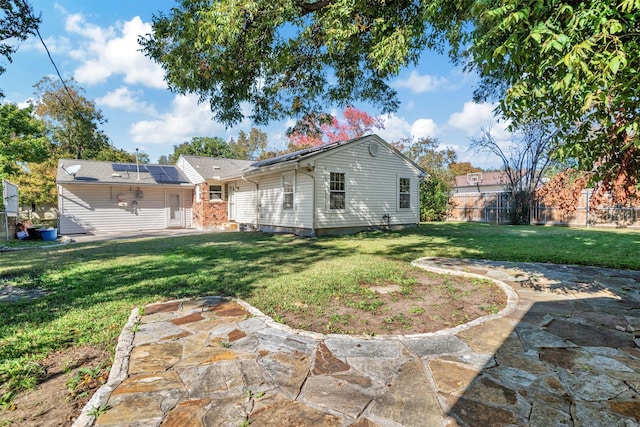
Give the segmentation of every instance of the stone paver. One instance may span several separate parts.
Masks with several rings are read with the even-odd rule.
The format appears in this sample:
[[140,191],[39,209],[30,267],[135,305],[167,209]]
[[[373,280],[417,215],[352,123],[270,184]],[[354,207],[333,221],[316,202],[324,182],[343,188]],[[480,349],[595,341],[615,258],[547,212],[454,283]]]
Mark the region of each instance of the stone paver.
[[[417,260],[415,264],[433,271],[478,275],[496,280],[511,293],[508,310],[450,330],[421,335],[372,337],[328,336],[291,329],[277,323],[243,302],[216,297],[166,302],[147,306],[136,327],[131,323],[122,335],[131,339],[118,345],[132,350],[116,361],[119,371],[127,370],[125,379],[111,383],[95,395],[74,425],[125,426],[239,426],[248,424],[259,426],[491,426],[514,425],[545,426],[640,426],[640,272],[556,265],[432,258]],[[92,408],[105,405],[109,408],[96,419],[87,414]]]

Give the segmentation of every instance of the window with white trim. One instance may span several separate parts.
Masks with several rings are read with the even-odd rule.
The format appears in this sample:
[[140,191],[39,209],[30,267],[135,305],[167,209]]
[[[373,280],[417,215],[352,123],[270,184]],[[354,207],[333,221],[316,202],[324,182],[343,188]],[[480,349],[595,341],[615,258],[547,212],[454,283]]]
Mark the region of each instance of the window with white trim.
[[411,182],[410,178],[406,178],[400,177],[399,180],[399,185],[398,189],[399,193],[399,201],[398,205],[400,209],[410,209],[411,205],[411,196],[410,192],[411,188],[410,182]]
[[221,201],[223,200],[223,196],[222,185],[209,185],[209,200],[212,201]]
[[294,188],[295,190],[294,174],[286,174],[282,176],[282,187],[283,201],[282,210],[292,210],[294,207]]
[[330,172],[329,177],[329,210],[344,210],[346,207],[346,174],[341,172]]
[[201,187],[199,183],[197,186],[196,184],[195,190],[196,202],[201,202],[202,200],[201,191]]

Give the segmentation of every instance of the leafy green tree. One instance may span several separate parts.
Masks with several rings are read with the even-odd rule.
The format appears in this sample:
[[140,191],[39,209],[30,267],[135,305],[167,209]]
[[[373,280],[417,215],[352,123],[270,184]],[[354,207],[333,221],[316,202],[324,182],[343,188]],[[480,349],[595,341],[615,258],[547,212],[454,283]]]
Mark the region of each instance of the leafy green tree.
[[454,176],[463,175],[470,173],[479,172],[483,172],[482,168],[475,167],[469,162],[454,162],[449,165],[449,169]]
[[181,93],[195,93],[210,104],[215,119],[229,125],[237,123],[243,118],[242,106],[246,101],[253,109],[251,116],[255,123],[263,124],[275,119],[298,117],[325,111],[328,103],[342,107],[361,101],[372,102],[384,113],[396,110],[398,105],[397,93],[387,83],[403,67],[417,62],[425,46],[441,46],[428,36],[426,16],[430,8],[428,2],[355,0],[351,1],[311,0],[282,1],[260,0],[254,1],[238,0],[203,1],[179,0],[169,15],[159,14],[152,18],[153,33],[140,38],[144,53],[164,66],[166,80],[171,90]]
[[80,159],[94,159],[99,153],[112,147],[108,137],[99,127],[106,122],[101,110],[97,109],[94,102],[81,95],[82,89],[76,86],[75,81],[64,82],[45,77],[35,85],[37,97],[35,111],[38,116],[43,117],[46,122],[50,139],[62,157],[68,156]]
[[499,112],[517,127],[536,120],[557,128],[556,155],[561,159],[577,159],[580,169],[594,172],[592,180],[601,180],[605,186],[623,188],[632,195],[636,192],[640,165],[640,104],[636,95],[640,80],[640,0],[553,1],[515,0],[437,0],[433,1],[303,0],[277,2],[266,0],[236,0],[204,1],[180,0],[170,14],[153,16],[153,33],[140,38],[145,53],[163,66],[170,89],[180,93],[195,93],[210,104],[215,119],[231,125],[243,119],[242,105],[246,102],[253,107],[251,116],[256,123],[291,117],[321,116],[329,105],[347,106],[361,100],[377,106],[382,113],[397,110],[398,98],[388,81],[403,67],[417,63],[425,47],[443,51],[448,47],[451,58],[478,72],[482,80],[475,99],[499,99]]
[[16,173],[21,169],[20,165],[29,162],[39,162],[45,160],[50,154],[48,141],[45,134],[45,126],[42,121],[33,116],[31,107],[21,109],[15,104],[1,104],[0,109],[0,178]]
[[[17,48],[15,44],[16,40],[24,41],[31,35],[35,34],[41,22],[41,17],[34,17],[32,6],[25,0],[2,0],[0,3],[0,57],[4,57],[8,62],[12,62],[12,55],[16,53]],[[5,72],[6,68],[0,64],[0,74]],[[0,97],[5,96],[0,89]]]
[[57,202],[56,176],[58,164],[58,159],[54,157],[51,157],[39,163],[34,162],[26,164],[24,169],[22,169],[11,176],[11,181],[17,184],[20,190],[20,205],[25,206],[33,204],[37,206],[47,205],[56,206]]
[[164,155],[161,155],[158,160],[158,164],[163,165],[168,165],[170,164],[168,156]]
[[445,221],[447,217],[447,213],[449,208],[450,196],[452,188],[451,182],[440,176],[432,176],[425,182],[421,182],[420,195],[420,221]]
[[[534,120],[557,129],[555,155],[562,161],[574,158],[580,171],[593,171],[592,182],[599,182],[623,199],[639,195],[637,187],[640,170],[640,104],[638,100],[638,88],[640,84],[640,2],[636,0],[595,0],[586,2],[564,1],[545,2],[512,0],[473,1],[465,14],[459,14],[457,18],[471,21],[467,66],[479,72],[482,82],[476,93],[476,99],[499,99],[499,113],[512,121],[515,129]],[[451,25],[458,25],[462,22],[452,18]]]
[[240,131],[237,142],[232,138],[229,143],[230,148],[233,153],[231,157],[236,159],[247,160],[254,160],[261,156],[266,149],[267,148],[268,140],[267,134],[255,128],[251,128],[248,136],[244,131]]
[[234,154],[229,144],[220,137],[193,137],[191,140],[174,147],[174,152],[168,158],[170,164],[175,164],[180,155],[190,155],[216,157],[231,158]]
[[426,180],[421,184],[420,199],[420,221],[442,221],[446,219],[450,196],[453,186],[454,175],[449,167],[457,158],[456,152],[451,148],[440,148],[438,140],[430,137],[417,139],[407,138],[392,144],[400,151],[419,165],[427,172]]
[[139,152],[136,160],[136,153],[131,153],[123,149],[119,149],[112,146],[110,146],[98,153],[97,152],[96,156],[92,159],[102,161],[107,161],[125,163],[134,163],[137,161],[142,164],[147,164],[150,162],[149,155],[143,152]]

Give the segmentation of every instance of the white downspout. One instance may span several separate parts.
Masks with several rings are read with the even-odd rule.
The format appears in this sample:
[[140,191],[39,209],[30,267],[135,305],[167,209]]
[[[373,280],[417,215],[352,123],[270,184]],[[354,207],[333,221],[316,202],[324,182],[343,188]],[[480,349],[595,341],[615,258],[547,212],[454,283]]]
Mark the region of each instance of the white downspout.
[[260,212],[259,197],[260,199],[259,190],[259,183],[252,181],[248,179],[243,175],[241,178],[243,180],[252,183],[256,186],[256,191],[255,216],[256,214],[255,224],[256,230],[258,231],[260,230],[259,225],[259,216]]
[[[316,191],[317,193],[315,175],[304,172],[303,170],[298,168],[299,164],[296,162],[296,171],[298,171],[305,175],[306,175],[312,178],[313,184],[312,208],[312,232],[314,237],[316,232],[317,227],[316,222],[316,196],[317,198]],[[314,174],[315,172],[315,166],[314,168]]]

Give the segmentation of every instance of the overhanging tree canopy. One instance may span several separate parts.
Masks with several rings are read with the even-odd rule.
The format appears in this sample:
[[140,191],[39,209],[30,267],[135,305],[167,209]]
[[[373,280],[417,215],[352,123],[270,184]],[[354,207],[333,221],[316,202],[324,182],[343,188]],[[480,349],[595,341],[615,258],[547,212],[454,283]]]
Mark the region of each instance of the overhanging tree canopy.
[[499,111],[517,126],[534,121],[555,129],[557,145],[555,153],[561,160],[574,159],[580,170],[593,172],[594,181],[602,181],[607,190],[620,195],[621,200],[632,198],[636,192],[640,164],[638,132],[640,128],[640,98],[637,93],[640,82],[640,0],[594,0],[587,2],[559,1],[549,2],[509,0],[474,2],[472,13],[474,27],[467,65],[481,73],[482,83],[476,94],[478,99],[494,98],[500,100]]
[[478,99],[500,99],[500,113],[517,126],[533,121],[557,130],[557,156],[577,159],[582,170],[595,170],[594,178],[635,189],[640,168],[639,156],[640,104],[637,94],[640,78],[640,0],[592,0],[588,2],[520,0],[288,0],[275,2],[268,0],[181,0],[168,17],[161,14],[153,18],[154,33],[140,39],[146,54],[163,65],[169,86],[173,91],[196,93],[209,104],[216,119],[230,125],[243,119],[242,105],[246,102],[253,108],[251,116],[259,125],[271,120],[322,113],[332,104],[344,106],[363,100],[378,106],[381,113],[392,111],[398,108],[398,97],[389,82],[401,68],[415,64],[426,47],[441,51],[450,46],[453,60],[465,63],[480,74],[482,82],[476,94]]
[[162,14],[153,17],[153,33],[141,38],[145,53],[164,67],[169,86],[173,91],[195,93],[209,103],[216,119],[230,125],[243,119],[241,104],[246,101],[253,107],[252,118],[259,125],[275,119],[303,116],[310,113],[325,111],[328,103],[344,107],[356,101],[369,101],[380,107],[382,112],[395,111],[398,105],[396,93],[388,84],[389,77],[395,76],[402,67],[415,63],[426,46],[436,46],[427,35],[428,2],[415,1],[338,1],[330,0],[308,1],[235,0],[203,1],[181,0],[168,17]]

